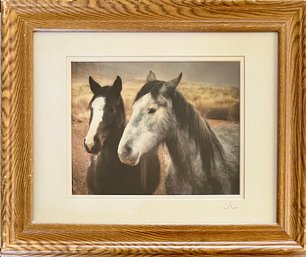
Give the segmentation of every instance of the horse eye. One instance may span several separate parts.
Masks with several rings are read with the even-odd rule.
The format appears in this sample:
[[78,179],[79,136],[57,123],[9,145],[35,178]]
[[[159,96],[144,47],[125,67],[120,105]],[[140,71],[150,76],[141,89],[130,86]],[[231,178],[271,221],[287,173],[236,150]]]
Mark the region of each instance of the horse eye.
[[156,109],[154,108],[150,108],[148,112],[150,114],[157,112],[156,111]]

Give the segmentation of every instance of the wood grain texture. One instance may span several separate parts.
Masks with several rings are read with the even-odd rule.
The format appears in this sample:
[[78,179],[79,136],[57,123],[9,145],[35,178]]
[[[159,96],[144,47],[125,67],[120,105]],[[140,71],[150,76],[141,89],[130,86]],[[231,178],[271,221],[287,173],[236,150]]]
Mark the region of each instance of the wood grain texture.
[[303,113],[303,102],[302,97],[303,93],[302,72],[304,70],[303,49],[304,26],[302,26],[304,14],[302,10],[294,15],[287,23],[283,33],[280,33],[280,44],[279,65],[280,69],[279,76],[279,104],[278,127],[279,131],[278,138],[279,161],[278,159],[279,176],[278,185],[279,189],[278,210],[278,220],[280,225],[296,240],[300,242],[304,242],[305,214],[305,193],[304,189],[305,185],[305,168],[303,168],[302,158],[305,153],[302,149],[302,144],[299,143],[303,141],[302,123],[304,119],[299,113]]
[[[306,204],[305,190],[306,144],[305,125],[306,81],[306,40],[305,36],[306,20],[306,1],[230,1],[144,0],[57,0],[2,0],[2,171],[2,185],[1,189],[2,211],[2,235],[1,256],[114,256],[133,255],[138,256],[157,255],[191,255],[246,256],[254,254],[259,256],[278,255],[304,256]],[[231,32],[235,31],[244,32],[255,31],[277,32],[279,37],[278,84],[278,167],[277,224],[271,225],[219,226],[149,226],[115,225],[62,225],[48,224],[42,225],[32,224],[32,140],[36,138],[32,135],[33,79],[33,32],[50,30],[63,31],[146,31]]]

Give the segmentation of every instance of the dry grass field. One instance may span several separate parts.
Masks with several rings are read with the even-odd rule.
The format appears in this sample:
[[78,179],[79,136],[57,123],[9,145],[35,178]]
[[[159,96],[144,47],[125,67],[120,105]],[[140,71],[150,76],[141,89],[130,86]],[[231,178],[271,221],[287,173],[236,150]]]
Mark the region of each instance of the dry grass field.
[[[239,122],[239,89],[234,87],[226,86],[216,86],[197,83],[183,83],[179,85],[178,89],[202,116],[207,118],[211,126],[225,126],[234,122]],[[88,104],[92,96],[89,85],[75,82],[72,86],[72,172],[73,194],[87,194],[86,177],[87,171],[90,161],[90,156],[85,150],[83,146],[83,139],[86,135],[88,127],[88,121],[89,117]],[[144,84],[144,80],[134,80],[130,81],[123,81],[122,96],[124,100],[127,118],[127,121],[131,114],[131,108],[134,98],[140,87]],[[162,171],[160,185],[155,194],[165,194],[164,181],[166,174],[166,168],[169,158],[166,149],[160,148],[159,153],[162,166]],[[103,81],[103,85],[112,83],[112,81]],[[101,82],[98,78],[97,82]]]

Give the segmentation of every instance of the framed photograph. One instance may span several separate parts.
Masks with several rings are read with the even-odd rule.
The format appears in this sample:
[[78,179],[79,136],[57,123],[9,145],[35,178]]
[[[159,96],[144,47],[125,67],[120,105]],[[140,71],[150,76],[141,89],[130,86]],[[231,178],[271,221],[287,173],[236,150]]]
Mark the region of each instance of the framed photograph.
[[134,1],[85,1],[81,0],[61,1],[8,0],[1,2],[2,18],[2,173],[1,256],[138,256],[153,255],[244,256],[305,255],[305,137],[305,1],[161,1],[154,0]]
[[[72,195],[94,195],[138,195],[142,194],[173,195],[240,195],[244,182],[240,183],[240,159],[240,87],[244,64],[242,57],[169,57],[141,57],[142,61],[137,61],[137,57],[114,57],[113,62],[98,61],[94,60],[90,62],[88,57],[74,58],[68,62],[68,71],[70,67],[71,98],[72,166]],[[160,74],[171,81],[171,73],[177,75],[177,85],[181,87],[170,97],[163,93],[155,73]],[[137,111],[137,104],[146,95],[156,90],[161,93],[155,102],[150,101]],[[217,169],[219,157],[222,163],[226,158],[227,168],[222,165]],[[210,177],[205,174],[211,173],[207,167],[212,167],[214,175]],[[181,173],[187,176],[181,179],[176,176]],[[191,175],[184,172],[188,165]],[[98,80],[108,84],[99,85]],[[173,134],[173,127],[178,130]],[[197,139],[203,137],[203,142]],[[202,119],[207,120],[207,125]]]

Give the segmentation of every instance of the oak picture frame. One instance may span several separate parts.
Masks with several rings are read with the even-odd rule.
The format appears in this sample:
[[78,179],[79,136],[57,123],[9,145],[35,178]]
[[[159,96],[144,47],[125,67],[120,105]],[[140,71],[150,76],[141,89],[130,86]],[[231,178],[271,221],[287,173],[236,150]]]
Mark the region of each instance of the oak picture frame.
[[[134,255],[138,256],[155,255],[199,255],[238,256],[257,255],[261,256],[278,255],[305,255],[306,188],[305,159],[306,134],[305,136],[306,66],[306,1],[289,0],[285,1],[253,1],[167,0],[163,1],[153,0],[57,0],[2,0],[2,167],[1,202],[2,206],[1,219],[1,256],[115,256]],[[32,151],[34,135],[32,130],[33,118],[33,34],[37,31],[107,31],[152,32],[156,31],[173,32],[278,32],[278,84],[277,185],[277,223],[268,225],[98,225],[32,224],[32,189],[33,155]]]

